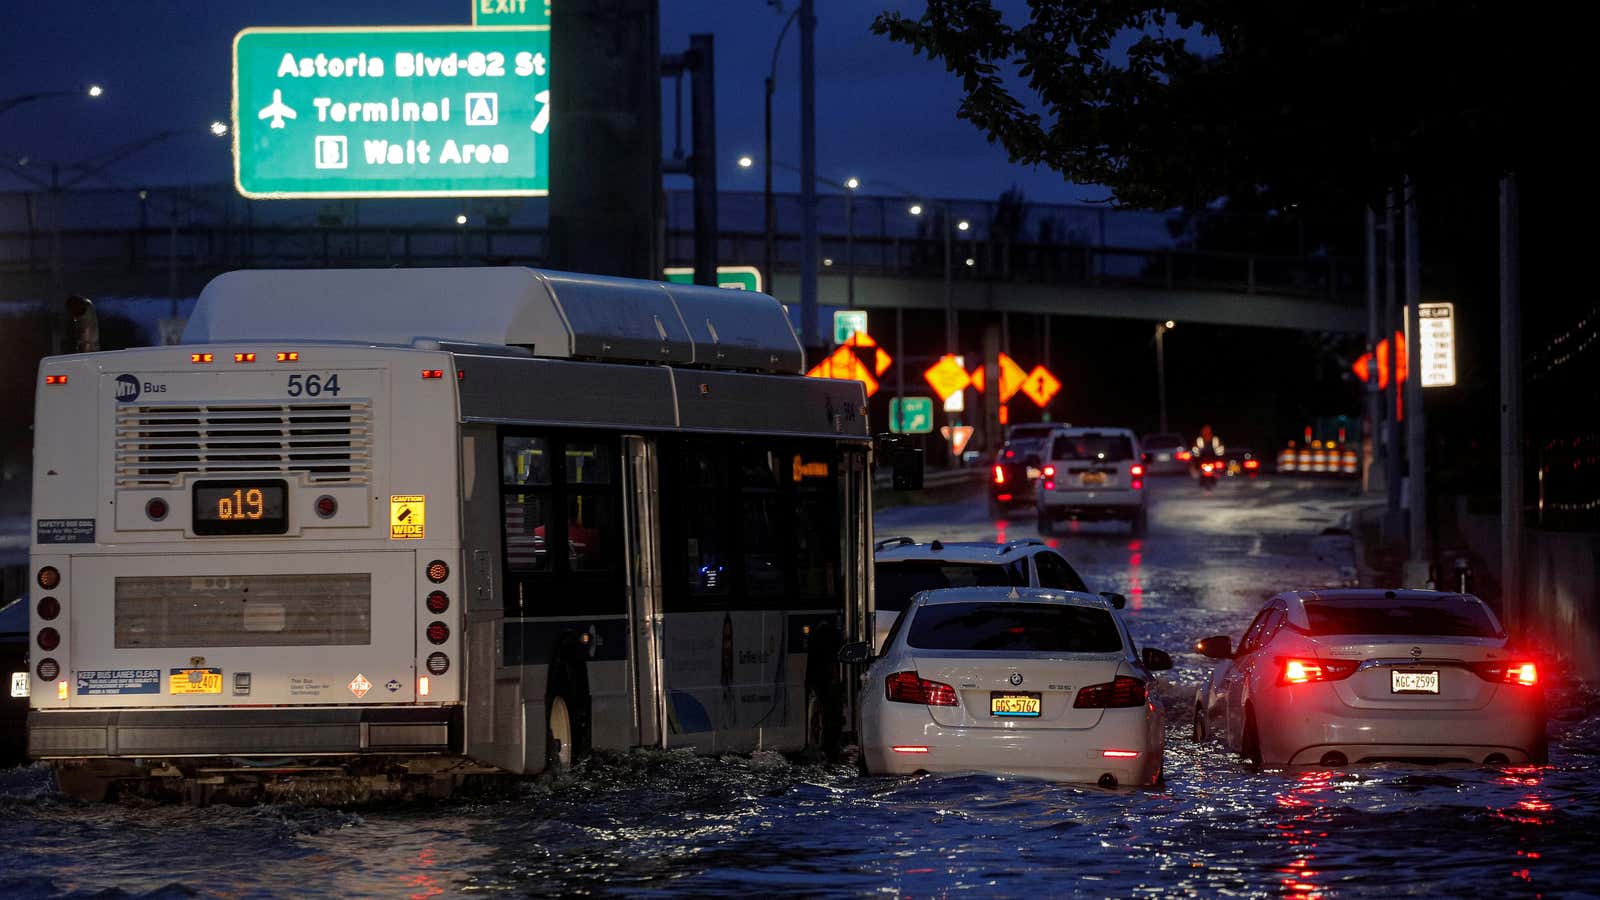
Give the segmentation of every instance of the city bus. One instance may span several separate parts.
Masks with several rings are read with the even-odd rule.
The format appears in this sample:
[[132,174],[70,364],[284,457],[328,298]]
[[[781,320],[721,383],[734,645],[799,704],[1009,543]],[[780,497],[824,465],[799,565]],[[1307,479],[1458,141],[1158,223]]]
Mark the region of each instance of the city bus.
[[301,772],[360,777],[386,791],[422,781],[432,790],[472,773],[539,773],[594,748],[689,748],[704,752],[803,749],[827,729],[829,697],[844,697],[834,648],[871,637],[871,441],[861,383],[809,378],[785,310],[769,295],[502,266],[493,268],[229,272],[205,287],[179,345],[50,357],[40,363],[34,453],[29,755],[53,762],[64,789],[91,796],[120,784],[267,785]]

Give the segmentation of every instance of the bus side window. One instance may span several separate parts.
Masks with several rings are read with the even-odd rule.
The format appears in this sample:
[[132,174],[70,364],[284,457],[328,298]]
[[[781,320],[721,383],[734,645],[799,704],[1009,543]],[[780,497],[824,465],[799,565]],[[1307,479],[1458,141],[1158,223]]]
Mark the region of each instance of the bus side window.
[[615,537],[609,491],[598,488],[608,488],[611,482],[609,453],[605,445],[594,442],[567,442],[565,449],[565,473],[568,556],[573,572],[605,570],[609,565],[607,549]]
[[765,597],[782,596],[786,586],[785,567],[783,563],[782,528],[786,517],[783,500],[780,495],[781,454],[766,444],[742,444],[739,449],[740,490],[743,554],[746,593],[747,597]]
[[504,494],[503,499],[503,518],[507,568],[514,573],[549,571],[551,562],[548,552],[551,494],[550,448],[548,440],[541,437],[508,436],[501,440],[502,484],[509,487],[530,487],[536,490]]
[[[712,597],[726,596],[730,591],[731,571],[728,546],[729,537],[724,507],[728,489],[728,459],[723,446],[709,442],[686,441],[678,445],[681,480],[677,486],[676,515],[682,527],[678,552],[684,566],[683,576],[689,596]],[[669,509],[665,515],[674,516]]]
[[800,445],[788,461],[794,493],[793,506],[795,588],[798,595],[809,597],[838,597],[841,592],[839,555],[840,549],[838,513],[838,452],[830,447]]

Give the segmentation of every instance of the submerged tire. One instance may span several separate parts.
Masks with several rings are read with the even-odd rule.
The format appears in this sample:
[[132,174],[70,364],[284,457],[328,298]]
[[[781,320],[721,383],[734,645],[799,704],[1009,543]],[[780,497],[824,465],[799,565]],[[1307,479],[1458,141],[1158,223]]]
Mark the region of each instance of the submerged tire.
[[1197,704],[1195,708],[1192,724],[1191,739],[1196,743],[1202,743],[1206,741],[1208,736],[1206,726],[1203,706]]
[[1253,710],[1247,706],[1245,724],[1241,742],[1241,754],[1251,765],[1259,767],[1263,764],[1259,738],[1259,734]]
[[547,772],[557,772],[569,770],[575,758],[575,728],[569,705],[565,697],[559,694],[550,698],[547,704],[547,731],[545,767]]

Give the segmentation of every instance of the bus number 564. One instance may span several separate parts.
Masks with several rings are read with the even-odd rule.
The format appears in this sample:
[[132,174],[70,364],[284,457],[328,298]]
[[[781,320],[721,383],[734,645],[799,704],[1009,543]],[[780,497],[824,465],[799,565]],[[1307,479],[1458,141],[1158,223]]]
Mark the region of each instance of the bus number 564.
[[340,393],[338,374],[320,375],[314,374],[289,374],[286,389],[288,396],[295,397],[305,396],[310,397],[318,397],[325,393],[336,396]]

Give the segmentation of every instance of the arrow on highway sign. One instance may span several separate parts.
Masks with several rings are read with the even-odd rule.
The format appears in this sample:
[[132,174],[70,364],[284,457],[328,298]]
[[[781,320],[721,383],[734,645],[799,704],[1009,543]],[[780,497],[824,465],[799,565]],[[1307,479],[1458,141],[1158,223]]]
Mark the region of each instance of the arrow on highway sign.
[[[998,364],[1000,372],[1001,396],[1001,403],[1009,402],[1019,390],[1027,377],[1027,373],[1007,354],[1001,353],[998,357]],[[981,393],[984,389],[984,367],[980,366],[971,373],[970,378],[973,388]]]

